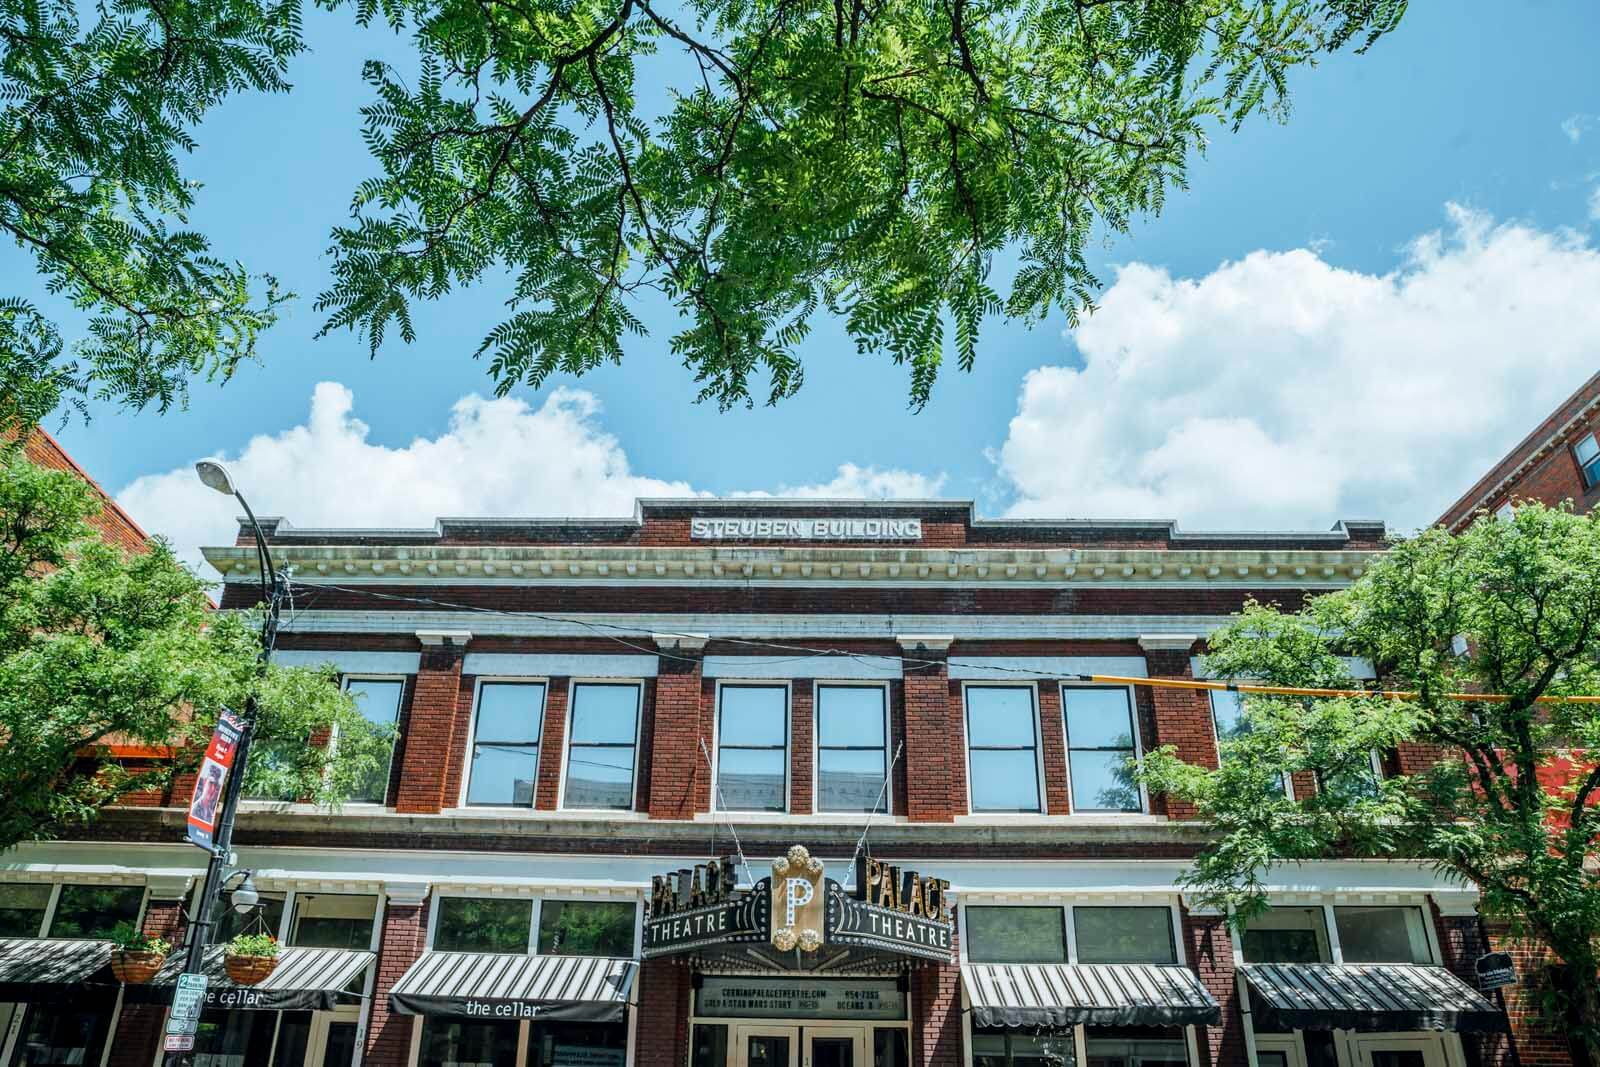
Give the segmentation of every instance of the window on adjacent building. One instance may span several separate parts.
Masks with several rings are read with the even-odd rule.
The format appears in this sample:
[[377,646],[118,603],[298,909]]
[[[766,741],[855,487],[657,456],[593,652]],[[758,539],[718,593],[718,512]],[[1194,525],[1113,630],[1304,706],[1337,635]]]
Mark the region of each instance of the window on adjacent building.
[[144,896],[144,886],[86,885],[62,885],[47,936],[53,938],[106,939],[120,926],[137,924]]
[[973,962],[1006,963],[1067,962],[1067,955],[1063,908],[1057,907],[989,906],[968,906],[964,909],[966,957]]
[[1136,756],[1134,711],[1130,690],[1124,687],[1064,687],[1062,691],[1072,809],[1077,812],[1136,812],[1142,809],[1140,790],[1128,763]]
[[719,689],[717,800],[717,805],[725,810],[782,811],[787,809],[787,717],[788,689],[784,686],[728,685]]
[[298,893],[295,900],[295,916],[288,943],[295,946],[365,950],[371,948],[376,912],[377,897],[368,895]]
[[1078,963],[1177,963],[1170,909],[1165,907],[1109,906],[1105,907],[1075,907],[1073,916],[1077,955]]
[[542,955],[560,955],[632,958],[634,954],[636,907],[633,902],[543,900],[540,906],[537,952]]
[[345,686],[363,717],[371,724],[375,733],[386,745],[387,753],[356,787],[349,799],[354,802],[385,803],[387,795],[404,683],[398,679],[376,679],[347,677]]
[[1005,1030],[991,1030],[977,1029],[972,1034],[972,1053],[973,1067],[1072,1067],[1077,1057],[1072,1028],[1049,1034],[1020,1034]]
[[1588,434],[1574,445],[1574,452],[1580,467],[1586,487],[1593,487],[1600,482],[1600,446],[1594,434]]
[[817,754],[817,811],[869,812],[888,805],[885,781],[887,770],[887,736],[885,688],[878,686],[819,685],[816,692]]
[[440,897],[435,900],[437,915],[432,946],[434,950],[523,954],[527,952],[532,919],[532,901],[527,899],[503,899],[468,897]]
[[1347,963],[1430,963],[1431,955],[1421,908],[1412,907],[1377,906],[1337,906],[1333,909],[1343,961]]
[[1088,1067],[1186,1067],[1188,1062],[1187,1043],[1181,1028],[1131,1027],[1088,1028],[1085,1043],[1085,1055]]
[[543,683],[484,682],[479,685],[473,728],[473,739],[466,801],[470,805],[533,806],[546,688]]
[[1319,906],[1307,907],[1273,907],[1248,922],[1242,936],[1241,951],[1245,962],[1262,963],[1311,963],[1332,961],[1323,908]]
[[1037,754],[1037,720],[1034,703],[1034,689],[1030,686],[968,686],[965,691],[971,809],[975,812],[1037,812],[1041,810]]
[[602,684],[580,683],[572,686],[571,736],[563,803],[568,808],[630,810],[634,803],[634,781],[640,695],[638,684]]
[[0,885],[0,937],[13,938],[33,938],[40,937],[52,887],[46,884],[10,883]]

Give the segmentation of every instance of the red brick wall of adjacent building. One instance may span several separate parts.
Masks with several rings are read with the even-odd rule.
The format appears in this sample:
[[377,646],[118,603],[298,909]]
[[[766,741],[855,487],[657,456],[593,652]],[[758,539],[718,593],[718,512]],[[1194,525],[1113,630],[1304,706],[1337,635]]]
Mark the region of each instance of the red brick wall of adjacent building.
[[435,644],[423,646],[419,672],[416,679],[409,722],[410,730],[396,806],[401,813],[432,813],[440,810],[445,801],[446,783],[453,765],[450,756],[455,747],[451,742],[457,729],[463,648],[454,644]]
[[926,965],[913,969],[909,982],[912,1016],[919,1023],[912,1028],[911,1067],[961,1067],[963,1060],[963,1036],[959,966]]
[[392,1013],[389,1006],[389,993],[412,963],[422,954],[426,945],[428,918],[428,905],[397,904],[393,900],[386,902],[366,1043],[365,1063],[373,1067],[407,1067],[415,1016]]
[[1188,963],[1198,974],[1201,982],[1221,1006],[1221,1020],[1218,1025],[1205,1027],[1200,1032],[1201,1067],[1231,1067],[1246,1062],[1243,1022],[1236,978],[1231,934],[1225,916],[1196,914],[1184,909],[1182,934]]
[[23,450],[26,458],[36,466],[71,473],[90,486],[101,501],[101,511],[88,520],[102,540],[131,552],[143,552],[147,546],[149,538],[131,516],[121,509],[87,472],[74,461],[51,435],[41,429],[35,429],[24,442]]
[[[150,1067],[160,1050],[166,1015],[165,1005],[124,1003],[118,1018],[108,1060],[109,1067]],[[151,900],[146,908],[142,928],[145,934],[166,939],[176,947],[180,944],[184,926],[181,900]]]
[[638,975],[639,995],[637,1014],[635,1067],[686,1067],[688,1058],[690,1003],[692,973],[686,964],[667,959],[643,961]]

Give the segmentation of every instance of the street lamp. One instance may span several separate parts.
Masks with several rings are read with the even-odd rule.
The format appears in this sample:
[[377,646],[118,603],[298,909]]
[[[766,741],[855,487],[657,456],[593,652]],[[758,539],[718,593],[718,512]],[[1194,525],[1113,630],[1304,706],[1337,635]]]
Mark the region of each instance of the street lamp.
[[[254,538],[265,610],[262,626],[255,684],[246,696],[241,733],[236,745],[233,765],[220,799],[210,857],[197,909],[188,927],[183,974],[204,974],[204,958],[216,920],[212,919],[226,882],[243,873],[244,879],[232,892],[233,907],[244,912],[255,906],[260,898],[248,872],[229,868],[234,861],[231,844],[239,796],[246,769],[252,734],[257,716],[256,688],[265,673],[276,642],[281,604],[287,595],[287,580],[274,566],[268,542],[252,510],[221,463],[207,460],[196,464],[197,476],[205,486],[236,499],[246,513]],[[167,1054],[168,1064],[181,1063],[185,1054],[181,1052]]]

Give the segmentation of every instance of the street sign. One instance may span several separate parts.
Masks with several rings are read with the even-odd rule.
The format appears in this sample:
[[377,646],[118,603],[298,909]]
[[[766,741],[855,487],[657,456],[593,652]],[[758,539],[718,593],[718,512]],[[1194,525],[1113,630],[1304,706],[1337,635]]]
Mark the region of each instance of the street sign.
[[[166,1028],[170,1040],[172,1035],[187,1036],[190,1042],[188,1048],[192,1048],[193,1035],[196,1033],[205,1001],[209,978],[203,974],[184,973],[179,975]],[[168,1051],[185,1051],[172,1049],[169,1043]]]
[[164,1042],[164,1052],[187,1052],[194,1050],[195,1040],[195,1034],[166,1034]]
[[1514,985],[1518,982],[1513,959],[1509,953],[1501,952],[1492,952],[1482,955],[1477,959],[1475,967],[1478,985],[1483,990],[1491,990]]

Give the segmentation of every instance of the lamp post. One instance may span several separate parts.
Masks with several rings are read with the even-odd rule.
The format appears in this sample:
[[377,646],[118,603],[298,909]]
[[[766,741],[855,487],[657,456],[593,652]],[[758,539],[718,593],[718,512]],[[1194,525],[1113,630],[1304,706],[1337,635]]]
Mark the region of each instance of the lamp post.
[[[246,911],[259,899],[247,872],[229,868],[233,860],[231,844],[239,796],[246,769],[253,730],[257,715],[255,689],[268,665],[276,642],[281,604],[287,594],[287,580],[274,566],[267,540],[245,498],[238,492],[225,468],[211,460],[196,463],[196,471],[202,484],[237,500],[248,518],[254,537],[266,613],[262,625],[256,680],[245,700],[243,726],[235,751],[234,762],[218,805],[216,828],[198,906],[187,929],[184,974],[204,974],[204,955],[210,944],[216,906],[227,881],[243,872],[245,879],[234,890],[235,905]],[[181,1063],[187,1054],[180,1052],[167,1054],[167,1064]]]

